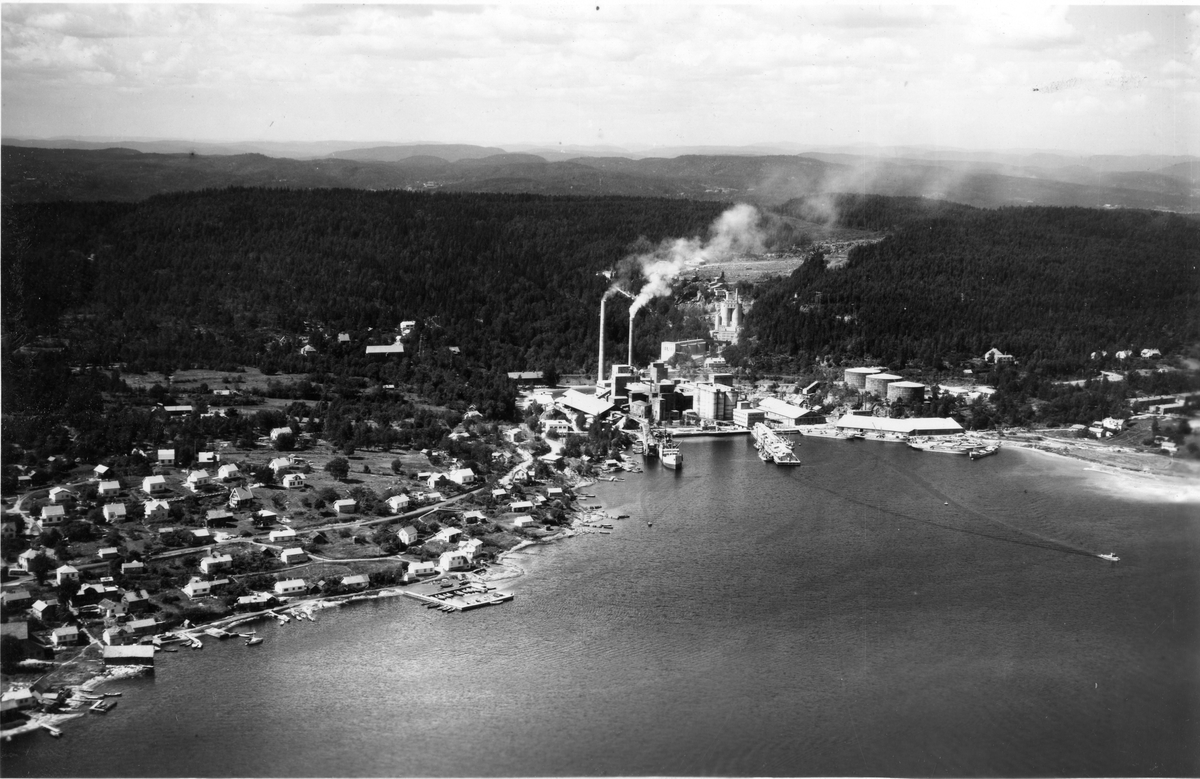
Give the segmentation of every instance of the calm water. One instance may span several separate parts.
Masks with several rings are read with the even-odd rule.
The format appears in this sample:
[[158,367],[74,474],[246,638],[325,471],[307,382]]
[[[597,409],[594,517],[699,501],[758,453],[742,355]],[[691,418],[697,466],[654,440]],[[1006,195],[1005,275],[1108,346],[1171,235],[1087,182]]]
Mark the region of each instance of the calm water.
[[[886,444],[805,439],[799,470],[763,465],[745,440],[684,442],[685,470],[659,470],[590,489],[614,512],[633,514],[607,536],[593,535],[530,550],[513,558],[530,572],[513,585],[518,599],[505,606],[459,615],[430,612],[405,599],[386,599],[320,613],[317,624],[257,625],[268,642],[257,648],[211,642],[203,652],[158,655],[157,676],[119,684],[125,695],[111,715],[74,720],[61,740],[35,735],[2,747],[6,776],[454,776],[549,775],[1194,776],[1200,773],[1200,522],[1196,505],[1137,502],[1116,497],[1080,465],[1014,449],[978,462]],[[1088,555],[1109,550],[1123,557],[1116,567]]]

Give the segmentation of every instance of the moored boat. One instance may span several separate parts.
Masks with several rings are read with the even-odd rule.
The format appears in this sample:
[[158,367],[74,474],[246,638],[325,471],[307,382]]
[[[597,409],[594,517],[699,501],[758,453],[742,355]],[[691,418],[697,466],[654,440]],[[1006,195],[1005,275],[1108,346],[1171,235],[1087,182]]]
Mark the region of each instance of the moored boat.
[[1119,562],[1120,558],[1116,555],[1110,552],[1105,554],[1098,554],[1097,556],[1100,558],[1114,563]]
[[996,454],[1000,448],[998,444],[991,444],[973,448],[969,452],[970,459],[974,460],[991,455]]
[[253,636],[246,639],[245,644],[247,646],[255,646],[263,643],[265,638],[257,636]]
[[678,445],[672,439],[668,438],[660,444],[659,455],[663,465],[668,468],[675,469],[681,468],[682,464],[682,456]]

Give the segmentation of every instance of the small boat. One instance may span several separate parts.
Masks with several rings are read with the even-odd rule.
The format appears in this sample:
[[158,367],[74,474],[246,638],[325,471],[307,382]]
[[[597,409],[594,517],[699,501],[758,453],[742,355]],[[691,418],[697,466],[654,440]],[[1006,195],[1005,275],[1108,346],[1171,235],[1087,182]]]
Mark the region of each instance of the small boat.
[[1119,562],[1120,558],[1116,555],[1110,552],[1105,554],[1098,554],[1097,557],[1114,563]]
[[648,527],[652,527],[653,526],[653,522],[648,521],[647,524]]
[[121,697],[123,692],[105,692],[101,693],[106,697]]
[[599,525],[600,528],[609,529],[609,530],[613,529],[614,525],[607,523],[603,523]]
[[253,636],[246,639],[245,644],[247,646],[255,646],[263,643],[265,639],[257,636]]
[[974,448],[969,451],[969,456],[971,460],[976,460],[997,453],[1000,445],[992,444]]
[[118,704],[114,701],[104,700],[95,703],[90,707],[90,711],[100,714],[106,714]]

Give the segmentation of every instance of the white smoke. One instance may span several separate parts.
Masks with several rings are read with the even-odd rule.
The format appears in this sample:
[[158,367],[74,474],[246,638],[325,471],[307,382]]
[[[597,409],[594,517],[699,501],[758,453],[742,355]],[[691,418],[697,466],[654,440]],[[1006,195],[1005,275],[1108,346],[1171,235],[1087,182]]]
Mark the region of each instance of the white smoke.
[[632,303],[630,313],[631,317],[654,298],[671,295],[674,282],[684,270],[744,253],[762,253],[766,235],[760,226],[761,216],[755,207],[747,204],[738,204],[721,214],[710,227],[707,241],[696,237],[663,241],[654,251],[635,257],[640,265],[645,282]]

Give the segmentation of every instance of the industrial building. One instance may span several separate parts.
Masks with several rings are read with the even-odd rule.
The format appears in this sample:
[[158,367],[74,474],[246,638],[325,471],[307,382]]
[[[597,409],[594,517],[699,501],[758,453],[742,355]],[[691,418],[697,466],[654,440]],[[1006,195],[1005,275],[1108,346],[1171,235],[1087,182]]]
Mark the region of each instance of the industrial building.
[[707,352],[707,342],[703,339],[692,339],[679,341],[667,341],[661,342],[660,360],[665,362],[678,355],[684,356],[692,359],[703,358]]
[[919,418],[897,419],[861,416],[846,414],[836,422],[836,427],[842,431],[888,433],[902,435],[950,435],[962,433],[963,429],[957,421],[947,418]]
[[767,422],[783,425],[793,426],[808,424],[826,424],[825,416],[811,409],[790,404],[776,398],[766,398],[759,402],[759,408],[764,411]]
[[734,406],[732,388],[723,385],[713,384],[697,384],[695,388],[694,407],[700,419],[704,420],[725,421],[732,421]]
[[753,407],[750,401],[739,401],[736,408],[732,411],[732,421],[738,426],[750,429],[756,424],[765,422],[766,416],[766,412],[760,408]]
[[717,303],[716,310],[713,315],[713,326],[712,335],[715,342],[727,344],[737,344],[739,339],[742,324],[743,310],[739,294],[735,291],[731,296],[729,292],[725,290],[725,298]]

